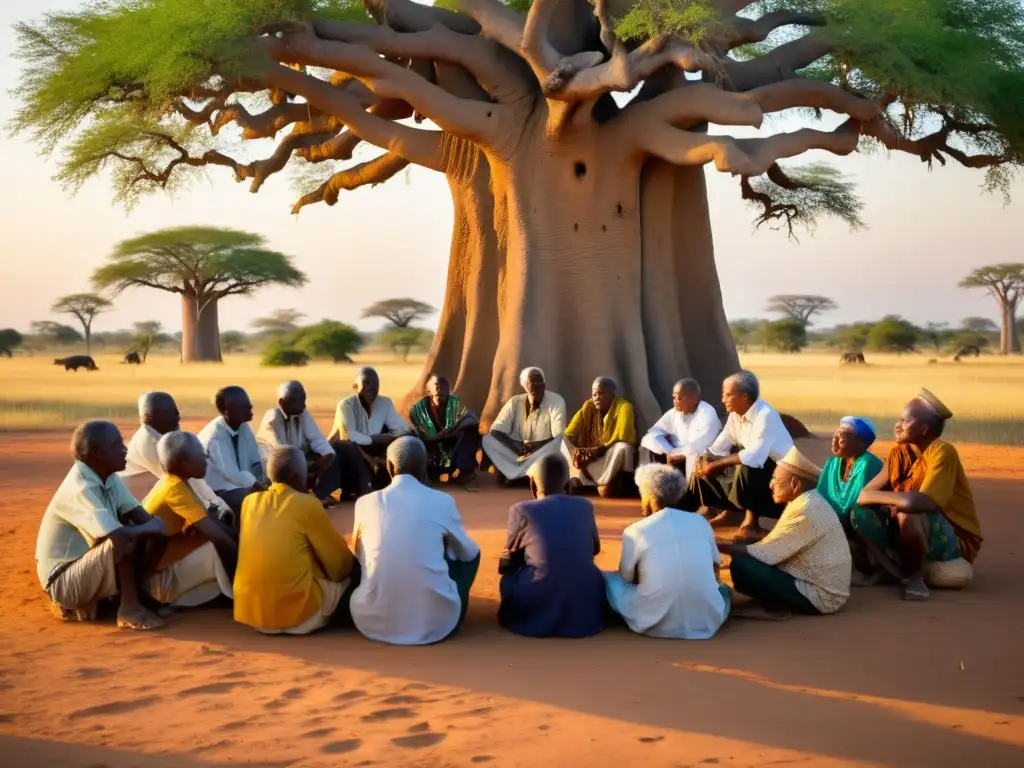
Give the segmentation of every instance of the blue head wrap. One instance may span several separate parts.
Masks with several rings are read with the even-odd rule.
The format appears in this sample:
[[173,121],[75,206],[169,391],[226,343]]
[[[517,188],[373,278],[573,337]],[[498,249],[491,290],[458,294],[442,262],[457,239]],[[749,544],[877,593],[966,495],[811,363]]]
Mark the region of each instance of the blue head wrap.
[[854,432],[864,443],[865,447],[869,447],[876,439],[876,431],[873,425],[867,420],[860,417],[850,416],[840,419],[840,424],[850,426]]

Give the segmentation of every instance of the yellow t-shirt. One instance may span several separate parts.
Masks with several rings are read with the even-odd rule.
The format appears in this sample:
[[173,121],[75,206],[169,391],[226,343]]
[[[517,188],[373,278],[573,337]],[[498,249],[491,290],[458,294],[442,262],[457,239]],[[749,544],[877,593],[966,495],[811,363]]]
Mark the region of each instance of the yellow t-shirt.
[[300,493],[286,485],[275,483],[266,491],[248,495],[242,505],[238,564],[234,584],[234,617],[236,621],[263,630],[281,630],[301,625],[319,610],[323,599],[319,578],[340,582],[352,571],[353,557],[344,539],[333,527],[320,501],[313,495]]
[[179,561],[207,541],[195,531],[192,526],[207,517],[207,512],[189,484],[179,477],[168,474],[161,478],[142,502],[142,506],[152,515],[159,518],[163,523],[169,540],[156,570],[161,570]]
[[981,529],[972,493],[962,464],[954,446],[942,440],[935,440],[917,459],[923,466],[923,478],[919,491],[930,498],[956,530],[961,547],[966,559],[973,561],[982,543]]

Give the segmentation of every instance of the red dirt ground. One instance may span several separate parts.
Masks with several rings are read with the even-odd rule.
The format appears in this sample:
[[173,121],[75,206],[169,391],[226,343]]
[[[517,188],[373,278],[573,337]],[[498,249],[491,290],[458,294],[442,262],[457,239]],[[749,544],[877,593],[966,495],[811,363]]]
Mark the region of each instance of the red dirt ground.
[[[506,509],[524,492],[492,489],[456,495],[468,528],[482,546],[484,558],[466,625],[455,640],[422,649],[377,645],[352,632],[298,638],[264,637],[234,623],[225,609],[197,609],[152,635],[118,631],[112,624],[64,625],[52,620],[35,577],[33,558],[38,519],[69,465],[66,432],[0,435],[0,563],[0,762],[5,766],[196,768],[246,763],[267,766],[588,766],[592,765],[727,766],[805,765],[1024,766],[1024,591],[1019,589],[1024,558],[1024,450],[981,446],[961,449],[978,500],[986,541],[969,591],[937,594],[926,604],[904,604],[890,588],[859,590],[839,615],[779,623],[729,622],[714,640],[701,642],[651,640],[617,628],[586,640],[531,640],[507,634],[496,625],[498,555],[503,544]],[[621,529],[637,515],[636,503],[597,503],[604,548],[601,567],[616,567]],[[350,531],[351,505],[332,511],[338,530]],[[806,451],[820,460],[828,445],[821,439],[807,443]]]

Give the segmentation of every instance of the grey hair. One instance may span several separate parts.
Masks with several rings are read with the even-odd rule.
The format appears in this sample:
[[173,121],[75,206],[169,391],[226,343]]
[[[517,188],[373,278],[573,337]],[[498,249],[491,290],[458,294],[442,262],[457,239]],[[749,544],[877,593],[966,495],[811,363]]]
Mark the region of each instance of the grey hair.
[[353,382],[356,386],[360,384],[371,375],[379,380],[379,375],[375,369],[368,366],[364,366],[357,371]]
[[642,466],[636,470],[635,481],[642,498],[652,498],[660,509],[669,507],[679,502],[686,489],[686,481],[684,475],[677,470],[669,466],[656,463],[651,463]]
[[742,392],[747,394],[753,402],[760,398],[760,385],[758,379],[754,373],[748,370],[742,370],[725,379],[725,383],[732,383]]
[[550,454],[545,456],[531,466],[528,472],[528,477],[532,480],[539,491],[545,495],[552,495],[564,493],[570,479],[570,472],[568,462],[561,454]]
[[522,387],[525,388],[530,377],[538,374],[542,381],[546,381],[545,374],[540,368],[531,366],[523,369],[520,374],[519,380]]
[[161,467],[169,474],[175,474],[173,470],[183,458],[193,453],[203,453],[204,449],[197,436],[190,432],[176,431],[163,435],[157,445],[157,452]]
[[684,393],[691,393],[697,395],[698,397],[702,395],[702,391],[700,383],[696,379],[690,378],[684,378],[676,382],[675,386],[680,387]]
[[304,395],[305,390],[302,384],[296,380],[292,380],[281,383],[277,389],[278,400],[285,399],[301,391]]
[[307,463],[302,450],[295,446],[282,446],[272,449],[269,455],[267,465],[267,475],[272,482],[288,484],[289,479],[299,480],[307,476]]
[[138,401],[138,405],[140,421],[145,422],[147,418],[151,417],[161,400],[174,402],[173,398],[169,393],[160,391],[152,391],[140,395]]
[[403,436],[392,442],[387,449],[386,458],[393,475],[409,474],[419,479],[425,478],[427,466],[427,454],[426,447],[420,439],[412,436]]
[[91,451],[103,437],[108,430],[118,431],[116,426],[111,422],[103,420],[89,420],[77,427],[72,436],[71,447],[74,458],[79,461],[86,462]]
[[607,391],[616,392],[618,387],[617,382],[613,378],[606,376],[600,376],[594,380],[592,387]]

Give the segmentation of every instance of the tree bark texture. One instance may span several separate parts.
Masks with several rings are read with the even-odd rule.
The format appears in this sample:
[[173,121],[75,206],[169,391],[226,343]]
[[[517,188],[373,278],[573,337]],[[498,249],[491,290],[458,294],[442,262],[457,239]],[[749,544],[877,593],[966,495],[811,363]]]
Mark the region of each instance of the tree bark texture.
[[1019,354],[1021,350],[1020,340],[1017,332],[1016,321],[1017,302],[1010,301],[1006,299],[1000,299],[1001,323],[1001,354]]
[[211,300],[203,307],[203,298],[198,299],[188,295],[182,295],[182,325],[181,358],[182,363],[203,362],[222,362],[220,339],[218,299]]

